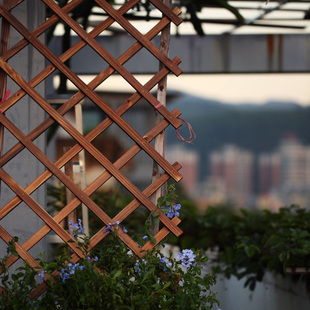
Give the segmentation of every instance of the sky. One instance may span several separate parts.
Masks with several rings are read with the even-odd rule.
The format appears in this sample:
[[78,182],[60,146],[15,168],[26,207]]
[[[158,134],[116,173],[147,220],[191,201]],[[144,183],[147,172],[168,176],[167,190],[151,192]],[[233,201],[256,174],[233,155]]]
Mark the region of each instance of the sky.
[[[200,97],[222,101],[226,103],[237,104],[248,103],[263,104],[268,101],[291,101],[303,106],[310,106],[310,73],[308,74],[228,74],[191,75],[183,74],[177,77],[171,74],[168,77],[168,90],[176,90]],[[238,28],[232,31],[235,27],[231,25],[205,24],[203,26],[206,33],[220,34],[224,31],[230,31],[235,34],[249,33],[253,34],[258,33],[310,33],[310,22],[304,19],[304,10],[309,8],[309,3],[286,3],[281,6],[281,10],[275,10],[265,16],[263,22],[280,24],[306,26],[303,30],[299,29],[270,27],[253,27],[249,26]],[[277,3],[266,1],[241,1],[240,3],[234,2],[234,5],[244,7],[240,11],[247,21],[251,21],[264,12],[263,10],[277,7]],[[198,14],[202,18],[231,18],[232,14],[226,10],[214,8],[208,8],[203,10]],[[105,83],[104,89],[129,91],[133,89],[114,76],[111,76]],[[194,33],[191,23],[184,22],[179,27],[179,32],[182,34]],[[152,26],[152,22],[145,23],[137,22],[137,27],[145,30]],[[150,78],[146,76],[138,76],[138,80],[143,84]],[[91,77],[83,77],[85,82],[89,82]],[[172,26],[172,35],[176,31]],[[181,17],[185,17],[184,12]],[[253,9],[244,9],[248,7]],[[147,23],[148,27],[144,27]]]
[[220,74],[216,75],[199,75],[197,76],[184,74],[177,77],[169,75],[168,80],[168,89],[172,89],[182,91],[186,90],[187,93],[204,98],[219,100],[228,103],[236,104],[249,103],[262,104],[269,100],[292,101],[303,106],[310,106],[310,74],[236,74],[224,75]]
[[[219,74],[197,75],[182,74],[177,77],[172,74],[168,75],[168,83],[167,85],[168,91],[177,91],[203,98],[220,101],[224,103],[237,104],[246,104],[250,103],[259,104],[263,104],[269,101],[280,101],[293,102],[302,106],[310,106],[310,74],[301,73],[303,74]],[[121,91],[129,92],[134,91],[132,87],[120,77],[116,75],[112,75],[104,83],[104,88],[98,87],[98,90]],[[135,76],[141,84],[145,84],[150,78],[150,76],[142,76]],[[83,76],[82,79],[88,84],[93,77],[91,76]],[[55,85],[58,84],[58,78]]]
[[[225,74],[191,75],[183,74],[177,77],[171,74],[168,77],[168,90],[174,90],[184,92],[196,96],[208,99],[218,100],[226,103],[237,104],[247,103],[262,104],[268,101],[285,101],[294,102],[302,106],[310,106],[310,73],[308,74]],[[235,27],[231,25],[213,25],[209,23],[203,25],[207,33],[219,34],[228,30],[235,34],[276,33],[310,33],[310,22],[303,19],[304,15],[304,10],[309,8],[309,3],[287,3],[281,6],[282,10],[277,10],[266,15],[263,21],[270,23],[305,26],[304,30],[287,28],[267,27],[253,27],[249,26],[238,28],[232,31]],[[244,8],[240,11],[248,21],[258,16],[263,12],[261,9],[269,9],[278,4],[276,3],[261,1],[256,2],[250,1],[243,1],[233,3],[238,6],[256,8],[248,10]],[[105,83],[104,89],[108,89],[111,91],[132,91],[132,88],[121,81],[116,76],[111,76]],[[225,10],[213,8],[204,9],[199,14],[201,18],[231,18],[232,14]],[[194,33],[191,23],[184,22],[179,27],[179,32],[182,34]],[[140,76],[136,78],[143,84],[150,78],[146,76]],[[152,22],[144,23],[142,29],[146,30],[145,25],[152,26]],[[83,77],[85,82],[89,82],[91,77]],[[171,34],[176,33],[172,24]]]
[[[250,103],[262,104],[269,100],[292,101],[303,106],[310,106],[310,74],[249,74],[211,75],[193,76],[183,74],[177,78],[169,74],[168,83],[168,89],[185,90],[191,94],[205,98],[214,99],[234,104]],[[304,19],[304,9],[309,9],[309,3],[292,3],[288,2],[281,6],[282,10],[277,10],[272,12],[265,16],[263,22],[273,23],[287,25],[297,25],[306,27],[302,30],[289,28],[267,27],[250,27],[250,26],[238,28],[231,33],[237,34],[274,33],[310,33],[310,23]],[[256,3],[249,1],[241,1],[240,3],[234,2],[234,5],[246,6],[267,9],[277,5],[277,3],[259,1]],[[225,25],[221,26],[217,25],[205,24],[203,29],[208,33],[217,33],[235,28],[230,25]],[[264,11],[256,10],[241,10],[242,15],[249,21],[259,15]],[[227,11],[211,10],[205,10],[206,18],[212,18],[217,17],[216,12],[222,16],[232,14]],[[180,27],[186,27],[190,29],[191,25],[187,23],[183,23]]]

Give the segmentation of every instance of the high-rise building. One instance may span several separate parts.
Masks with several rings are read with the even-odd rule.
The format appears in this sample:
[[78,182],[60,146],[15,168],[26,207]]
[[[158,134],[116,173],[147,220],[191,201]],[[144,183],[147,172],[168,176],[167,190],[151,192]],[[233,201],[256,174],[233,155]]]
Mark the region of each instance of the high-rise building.
[[240,205],[245,205],[252,194],[253,188],[253,173],[254,157],[252,153],[234,145],[226,145],[219,151],[212,152],[210,156],[210,166],[211,176],[210,180],[220,180],[224,185],[224,189],[228,200],[229,200]]
[[183,146],[172,146],[166,150],[166,156],[167,160],[171,163],[178,162],[182,165],[180,172],[183,176],[183,178],[180,183],[187,194],[194,195],[197,189],[198,176],[199,162],[199,157],[197,151],[189,150]]
[[295,135],[291,134],[287,134],[282,140],[280,144],[279,151],[280,158],[281,164],[281,184],[283,188],[301,189],[306,187],[310,189],[310,177],[309,173],[310,167],[310,147],[304,145],[299,141]]
[[263,154],[259,156],[258,161],[259,191],[260,195],[269,196],[276,195],[280,200],[283,205],[297,204],[303,207],[307,207],[310,202],[310,146],[303,145],[294,134],[290,133],[285,135],[280,144],[276,152],[269,154]]
[[265,195],[270,192],[270,190],[274,189],[279,187],[281,180],[281,174],[280,155],[277,153],[265,154],[258,155],[258,179],[259,195]]

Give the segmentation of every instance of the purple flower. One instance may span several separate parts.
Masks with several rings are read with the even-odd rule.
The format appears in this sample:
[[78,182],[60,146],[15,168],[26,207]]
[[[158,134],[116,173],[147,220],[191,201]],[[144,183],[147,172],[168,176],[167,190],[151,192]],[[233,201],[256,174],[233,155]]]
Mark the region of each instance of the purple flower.
[[82,220],[80,219],[78,219],[78,223],[73,223],[73,221],[71,220],[67,223],[69,223],[69,226],[72,232],[73,232],[72,235],[73,238],[78,235],[78,233],[84,234],[85,229],[84,228],[82,225]]
[[74,274],[75,272],[75,267],[71,262],[70,264],[69,262],[68,267],[69,274]]
[[140,274],[142,270],[141,270],[140,266],[141,268],[142,263],[145,265],[147,265],[147,261],[144,259],[141,260],[141,264],[138,258],[134,266],[135,273]]
[[171,207],[170,205],[170,207],[166,206],[163,210],[163,211],[167,216],[167,217],[171,219],[176,216],[178,217],[179,215],[178,209],[179,210],[181,209],[181,205],[179,204],[175,204]]
[[89,255],[87,258],[89,263],[91,263],[95,261],[98,261],[98,257],[96,255],[94,258],[90,258]]
[[112,227],[112,223],[109,223],[104,230],[104,232],[112,233],[113,232]]
[[162,257],[160,260],[160,263],[165,263],[166,259],[166,257]]
[[166,257],[162,257],[159,262],[162,264],[164,264],[163,269],[165,271],[168,269],[165,267],[171,267],[172,265],[172,263],[170,262],[166,262]]
[[75,274],[76,270],[83,270],[84,266],[79,264],[79,263],[74,264],[70,263],[69,263],[67,267],[68,268],[63,268],[61,271],[60,277],[62,278],[63,283],[65,283],[65,280],[70,278],[70,274],[71,275]]
[[114,223],[109,223],[104,230],[104,232],[111,233],[113,233],[115,229],[118,229],[119,223],[121,222],[117,221]]
[[136,262],[134,268],[136,273],[139,274],[141,273],[141,269],[139,265],[139,260],[136,260]]
[[147,234],[146,236],[145,234],[142,238],[143,240],[147,240],[148,238]]
[[38,275],[42,282],[44,279],[44,277],[46,272],[44,269],[42,270],[38,273]]
[[192,250],[186,249],[179,253],[179,257],[181,261],[182,266],[188,268],[195,262],[195,258],[196,256],[193,252]]
[[70,278],[70,275],[68,274],[66,269],[64,267],[61,271],[60,276],[62,279],[63,283],[65,283],[65,280]]

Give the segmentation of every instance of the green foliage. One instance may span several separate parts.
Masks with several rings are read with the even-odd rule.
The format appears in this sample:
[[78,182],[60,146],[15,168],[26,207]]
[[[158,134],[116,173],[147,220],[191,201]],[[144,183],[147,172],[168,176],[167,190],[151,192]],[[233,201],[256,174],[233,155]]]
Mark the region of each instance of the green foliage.
[[[202,266],[209,260],[199,251],[183,250],[176,259],[170,251],[168,258],[164,256],[158,247],[142,253],[144,257],[140,257],[130,251],[122,240],[122,235],[116,234],[120,224],[118,221],[106,226],[105,231],[109,234],[90,251],[90,238],[85,235],[81,237],[84,231],[79,219],[77,224],[69,220],[68,227],[72,230],[72,234],[85,257],[75,264],[71,262],[71,251],[63,246],[53,262],[46,262],[42,255],[37,260],[41,267],[33,269],[27,264],[17,269],[17,273],[10,274],[6,266],[7,259],[10,254],[17,255],[15,243],[18,239],[14,239],[9,243],[7,255],[0,261],[0,265],[3,271],[0,280],[4,291],[0,299],[0,309],[132,309],[167,309],[171,307],[175,309],[210,309],[217,302],[215,294],[211,289],[215,282],[215,277],[211,274],[202,274]],[[157,209],[153,212],[146,211],[143,217],[139,212],[126,224],[126,228],[133,225],[136,239],[142,244],[149,240],[155,244],[156,241],[151,232],[150,218],[157,220],[160,208],[168,216],[178,216],[181,206],[174,204],[176,197],[175,186],[170,184],[166,195],[158,200]],[[93,201],[113,218],[129,202],[128,198],[117,191],[106,192],[97,190],[92,196]],[[48,186],[49,205],[52,211],[62,209],[66,204],[65,187]],[[90,214],[92,233],[96,233],[103,225],[94,215]],[[32,298],[34,289],[44,280],[47,285],[38,299]],[[122,221],[124,235],[128,232]]]
[[[69,254],[58,257],[56,262],[46,263],[42,258],[38,259],[43,269],[34,270],[28,264],[17,269],[17,273],[9,276],[7,270],[1,275],[1,280],[5,293],[0,296],[0,309],[128,309],[210,309],[217,301],[211,289],[215,282],[213,274],[201,275],[201,264],[208,260],[198,250],[194,255],[196,261],[186,268],[182,266],[182,259],[172,258],[172,253],[166,258],[157,248],[146,252],[143,258],[138,257],[131,253],[114,232],[109,235],[101,244],[84,259],[75,265],[68,262]],[[37,299],[32,300],[30,296],[37,283],[43,281],[43,276],[48,286],[47,290]],[[5,266],[6,256],[0,263]],[[54,275],[57,270],[59,275]],[[86,247],[83,251],[88,252]],[[80,241],[82,246],[85,244]]]
[[[181,201],[182,208],[180,214],[181,221],[180,226],[184,233],[178,238],[171,234],[167,237],[167,243],[178,245],[181,249],[192,248],[204,250],[213,250],[216,254],[216,261],[212,263],[214,272],[223,274],[228,278],[235,276],[239,279],[245,279],[245,286],[254,291],[257,281],[262,281],[266,271],[271,271],[284,276],[288,276],[285,271],[285,267],[310,267],[310,212],[297,206],[283,207],[278,212],[241,210],[237,212],[233,206],[225,205],[214,207],[208,207],[204,214],[200,214],[195,205],[179,192],[180,188],[170,185],[166,196],[158,200],[158,208],[163,210],[167,207],[173,207],[177,196],[186,199]],[[136,213],[126,224],[126,228],[137,235],[146,235],[151,242],[155,242],[154,237],[151,233],[150,216],[156,219],[157,211],[146,213]],[[108,212],[119,212],[127,202],[126,198],[118,193],[110,193],[98,192],[94,198],[95,202]],[[308,286],[309,276],[301,275]],[[99,228],[100,221],[91,216],[94,224],[98,221],[97,225]],[[301,276],[295,275],[291,278],[297,279]]]
[[[310,267],[310,212],[294,205],[293,206],[281,208],[278,212],[272,212],[267,210],[261,211],[256,211],[240,210],[240,214],[226,208],[217,207],[209,207],[204,214],[194,219],[187,221],[188,226],[184,229],[184,237],[179,237],[178,244],[191,244],[192,247],[208,250],[213,249],[218,254],[214,263],[214,272],[223,274],[228,278],[235,276],[239,279],[245,278],[245,286],[254,291],[257,280],[261,282],[266,271],[271,271],[284,276],[288,276],[285,271],[286,267]],[[309,276],[303,275],[307,285],[309,281]],[[183,209],[186,208],[186,204],[182,203]],[[299,278],[296,275],[292,278]]]
[[[109,190],[105,190],[99,189],[93,193],[90,197],[94,202],[112,218],[118,214],[127,204],[129,204],[132,198],[123,194],[117,189]],[[47,187],[48,204],[49,212],[52,214],[61,210],[67,204],[66,199],[66,190],[65,186],[54,185],[49,183]],[[89,220],[90,232],[93,234],[97,232],[102,226],[102,222],[94,213],[89,210]],[[144,221],[143,214],[136,213],[135,217],[127,228],[134,227],[140,227]],[[81,217],[82,213],[81,209],[77,207],[77,217]]]

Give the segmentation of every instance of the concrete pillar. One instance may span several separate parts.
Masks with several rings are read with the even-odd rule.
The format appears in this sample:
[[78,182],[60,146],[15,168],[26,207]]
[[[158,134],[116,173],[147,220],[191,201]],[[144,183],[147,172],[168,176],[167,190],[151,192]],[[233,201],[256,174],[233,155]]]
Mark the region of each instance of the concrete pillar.
[[[5,217],[0,222],[0,223],[11,235],[19,237],[19,243],[23,243],[41,227],[44,223],[26,204],[21,203]],[[27,134],[45,119],[45,113],[30,97],[26,95],[6,112],[6,117],[12,121],[24,134]],[[46,169],[26,148],[3,167],[6,172],[10,175],[24,188]],[[45,68],[45,58],[33,47],[29,45],[9,60],[9,65],[23,77],[26,81],[30,80]],[[33,0],[27,0],[18,5],[12,12],[15,17],[25,26],[31,31],[33,30],[45,20],[45,6],[41,1]],[[2,191],[0,203],[0,209],[15,196],[10,188],[2,182]],[[42,186],[31,195],[43,208],[46,208],[46,191],[45,186]],[[12,134],[5,130],[4,137],[4,153],[18,142]],[[40,252],[45,251],[46,246],[45,241],[41,241],[29,252],[36,258]],[[10,46],[21,40],[22,36],[11,26],[10,33]],[[45,152],[45,135],[43,134],[35,140],[35,145]],[[8,88],[14,94],[20,87],[8,77]],[[43,82],[35,88],[45,98],[45,83]],[[0,239],[0,257],[4,256],[6,252],[6,244]],[[44,40],[44,35],[39,39]]]

